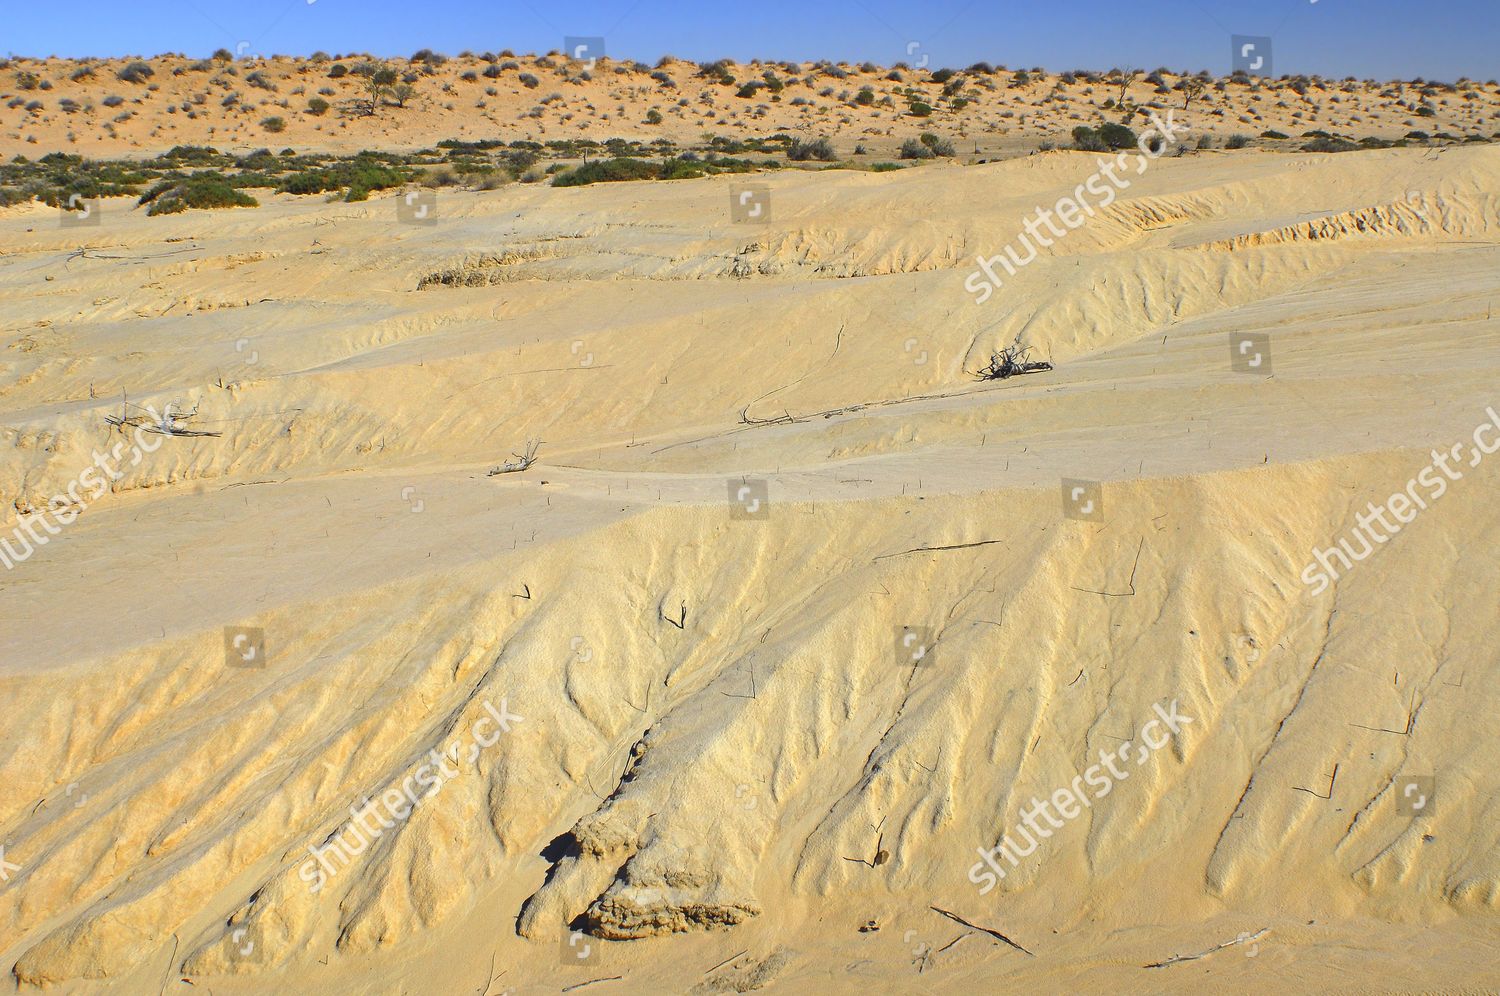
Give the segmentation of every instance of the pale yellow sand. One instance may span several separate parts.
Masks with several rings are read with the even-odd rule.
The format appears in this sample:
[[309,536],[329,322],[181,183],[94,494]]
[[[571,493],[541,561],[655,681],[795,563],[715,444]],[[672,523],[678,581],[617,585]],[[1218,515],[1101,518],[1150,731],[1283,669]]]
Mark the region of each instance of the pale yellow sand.
[[[999,253],[1029,211],[1075,189],[1094,157],[1059,152],[988,166],[770,175],[772,224],[730,224],[731,178],[439,194],[437,226],[397,224],[397,194],[354,205],[269,195],[261,208],[147,218],[127,200],[107,201],[99,228],[66,228],[43,206],[0,211],[0,491],[8,534],[117,440],[104,420],[130,402],[194,410],[210,437],[169,438],[0,582],[0,834],[11,881],[0,884],[0,961],[19,983],[73,992],[546,992],[604,977],[583,992],[885,992],[1494,991],[1500,897],[1496,757],[1497,458],[1477,466],[1372,557],[1316,597],[1298,578],[1310,557],[1488,417],[1500,358],[1500,152],[1483,148],[1318,155],[1214,154],[1160,160],[1109,208],[977,307],[962,286],[976,255]],[[1036,794],[1048,796],[1174,701],[1194,722],[983,896],[968,871]],[[522,719],[314,895],[298,870],[361,801],[390,790],[501,702]],[[1057,370],[1001,384],[978,384],[971,371],[1018,333]],[[1274,377],[1231,371],[1229,333],[1269,332]],[[1061,479],[1104,481],[1103,522],[1064,518]],[[563,967],[563,923],[583,914],[596,935],[600,963]],[[264,668],[226,667],[225,627],[264,629]],[[731,518],[730,480],[768,480],[768,518]],[[1431,815],[1402,814],[1397,779],[1436,776]],[[929,627],[933,656],[914,668],[895,657],[896,630]],[[533,437],[541,460],[523,475],[485,476]],[[1007,934],[1031,956],[930,911],[931,905]],[[448,270],[477,286],[418,285]],[[1241,939],[1203,959],[1144,968]],[[547,846],[570,830],[582,853]]]

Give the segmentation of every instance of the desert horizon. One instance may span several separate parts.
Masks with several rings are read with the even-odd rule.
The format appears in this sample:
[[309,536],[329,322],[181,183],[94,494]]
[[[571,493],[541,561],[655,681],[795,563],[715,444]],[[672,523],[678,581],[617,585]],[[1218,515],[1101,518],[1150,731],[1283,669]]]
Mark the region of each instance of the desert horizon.
[[[1120,26],[1073,42],[1080,65],[1107,48],[1134,56],[1097,71],[998,64],[974,55],[1006,32],[1060,30],[1060,11],[948,13],[951,68],[882,0],[849,38],[834,13],[740,28],[710,11],[637,27],[620,49],[774,46],[768,36],[873,59],[638,61],[541,44],[518,28],[511,48],[422,47],[380,58],[408,34],[396,20],[324,27],[330,4],[293,4],[257,37],[214,0],[209,24],[90,22],[67,46],[157,47],[212,55],[0,59],[0,872],[0,989],[22,993],[961,993],[1500,992],[1500,782],[1494,762],[1500,396],[1500,83],[1398,71],[1449,46],[1462,66],[1490,29],[1477,9],[1471,38],[1444,41],[1452,11],[1402,31],[1330,3],[1299,6],[1243,44],[1202,26],[1168,37],[1174,71]],[[1385,79],[1314,73],[1283,23],[1346,32]],[[63,48],[38,11],[26,13],[15,44]]]

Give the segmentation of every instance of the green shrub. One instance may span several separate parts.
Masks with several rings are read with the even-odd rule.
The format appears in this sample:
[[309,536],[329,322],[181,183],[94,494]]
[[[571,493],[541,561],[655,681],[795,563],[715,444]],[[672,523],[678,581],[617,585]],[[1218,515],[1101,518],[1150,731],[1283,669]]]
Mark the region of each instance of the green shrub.
[[1233,150],[1245,148],[1250,144],[1250,137],[1240,134],[1236,134],[1230,136],[1225,143],[1225,148]]
[[267,131],[273,133],[280,133],[284,131],[286,127],[286,122],[281,116],[271,116],[264,119],[260,122],[261,126]]
[[327,112],[330,106],[328,101],[320,97],[314,97],[308,100],[307,111],[316,116],[320,116]]
[[653,108],[649,110],[645,118],[645,122],[649,125],[658,125],[662,123],[663,117],[659,110]]
[[929,133],[925,133],[920,136],[920,141],[938,157],[951,158],[957,155],[951,140]]
[[1076,149],[1087,152],[1108,152],[1109,146],[1095,129],[1085,126],[1077,126],[1072,131],[1072,137]]
[[932,107],[927,103],[920,101],[912,101],[909,105],[908,111],[911,116],[918,117],[927,117],[931,115],[933,111]]
[[873,87],[865,86],[859,91],[855,98],[855,103],[862,106],[870,106],[874,104],[876,99],[876,95]]
[[186,179],[162,181],[151,188],[139,198],[139,205],[150,205],[147,211],[148,216],[177,213],[192,209],[204,209],[259,206],[255,199],[232,185],[228,179],[216,174],[197,174]]
[[936,157],[936,153],[929,146],[917,139],[906,139],[902,144],[899,154],[900,158],[904,160],[931,159]]
[[586,185],[598,182],[610,182],[658,178],[661,169],[655,164],[634,158],[613,158],[608,160],[590,162],[555,177],[552,183],[553,187],[568,187]]
[[123,81],[134,83],[142,83],[154,75],[154,71],[150,65],[145,62],[137,60],[131,62],[117,72],[117,77]]
[[1124,125],[1110,122],[1099,125],[1098,132],[1099,136],[1110,149],[1120,150],[1135,147],[1138,140],[1134,131]]
[[1309,152],[1332,153],[1352,151],[1361,147],[1357,144],[1336,138],[1323,138],[1319,137],[1309,142],[1303,146],[1303,151]]
[[369,192],[399,186],[405,181],[405,177],[397,170],[392,167],[371,162],[363,162],[356,166],[349,175],[348,188],[345,200],[351,202],[367,200]]
[[793,161],[807,161],[816,160],[829,162],[836,161],[838,157],[835,149],[830,140],[825,137],[808,142],[798,139],[793,141],[789,147],[787,153],[788,158]]
[[1286,139],[1290,137],[1286,134],[1276,130],[1268,130],[1263,132],[1260,137],[1266,139]]
[[349,70],[344,64],[335,63],[330,68],[327,75],[329,78],[336,79],[342,78],[348,75]]

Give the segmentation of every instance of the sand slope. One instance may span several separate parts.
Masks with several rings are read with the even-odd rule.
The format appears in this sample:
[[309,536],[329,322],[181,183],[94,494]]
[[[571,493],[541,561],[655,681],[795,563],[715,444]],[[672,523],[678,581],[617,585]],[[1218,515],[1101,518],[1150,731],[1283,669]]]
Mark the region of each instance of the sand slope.
[[[137,991],[482,991],[544,991],[611,975],[613,991],[816,991],[1378,989],[1493,987],[1500,885],[1492,714],[1495,710],[1496,463],[1481,463],[1367,561],[1317,596],[1299,578],[1309,558],[1486,418],[1496,384],[1500,153],[1477,148],[1313,156],[1214,154],[1159,161],[1114,205],[977,306],[962,286],[976,255],[998,253],[1033,207],[1070,192],[1094,163],[1069,152],[980,167],[771,176],[773,225],[731,225],[728,179],[440,194],[437,226],[397,225],[394,196],[352,205],[273,197],[261,210],[154,217],[110,201],[98,229],[64,229],[40,206],[0,214],[4,532],[49,501],[120,436],[104,420],[130,402],[195,411],[206,437],[168,438],[1,582],[3,621],[0,841],[15,869],[0,887],[0,957],[18,985]],[[1192,722],[983,896],[968,874],[1033,797],[1052,793],[1175,701]],[[455,775],[313,893],[302,870],[317,846],[452,742]],[[971,372],[1017,334],[1058,369],[1004,384],[979,384]],[[1232,371],[1228,336],[1269,332],[1274,377]],[[1064,517],[1062,479],[1103,481],[1103,521]],[[227,667],[225,628],[263,629],[264,667]],[[731,481],[768,481],[769,515],[736,519]],[[1431,815],[1402,813],[1398,778],[1436,777]],[[485,476],[533,437],[541,461],[523,475]],[[475,724],[501,705],[522,719],[481,749]],[[902,626],[920,630],[932,653],[915,664],[896,653]],[[596,963],[566,963],[566,925],[583,930]],[[1029,955],[929,910],[934,905],[1007,934]],[[1214,955],[1161,968],[1142,966],[1240,939]]]

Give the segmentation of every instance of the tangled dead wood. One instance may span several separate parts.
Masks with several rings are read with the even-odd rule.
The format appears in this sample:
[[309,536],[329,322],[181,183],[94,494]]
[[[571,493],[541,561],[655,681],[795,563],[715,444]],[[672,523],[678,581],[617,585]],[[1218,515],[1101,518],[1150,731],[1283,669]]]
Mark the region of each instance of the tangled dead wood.
[[541,443],[541,440],[528,440],[524,452],[520,454],[512,453],[513,459],[505,462],[501,466],[493,468],[486,475],[491,477],[504,474],[523,472],[535,463],[537,452]]
[[1031,347],[1016,343],[992,354],[988,364],[978,372],[981,380],[1002,380],[1014,376],[1053,370],[1052,363],[1044,361],[1032,361],[1028,359]]
[[[197,405],[191,412],[178,412],[174,410],[175,403],[168,403],[160,414],[152,407],[135,405],[123,399],[121,412],[118,416],[106,414],[105,419],[108,424],[122,433],[127,429],[137,429],[150,433],[179,437],[220,437],[222,432],[193,429],[185,424],[190,420],[197,417],[198,411]],[[129,409],[135,409],[137,414],[129,414]]]

